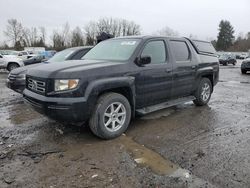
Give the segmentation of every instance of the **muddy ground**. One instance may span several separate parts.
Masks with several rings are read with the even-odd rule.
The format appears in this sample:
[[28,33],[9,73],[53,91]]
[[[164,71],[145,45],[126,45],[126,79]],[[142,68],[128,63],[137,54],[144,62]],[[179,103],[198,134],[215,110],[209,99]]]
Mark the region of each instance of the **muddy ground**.
[[35,112],[22,101],[22,96],[5,87],[5,81],[8,72],[0,71],[0,187],[47,187],[51,188],[62,187],[196,187],[250,187],[250,74],[242,75],[240,71],[240,64],[235,66],[220,67],[220,81],[216,87],[208,106],[200,107],[195,107],[192,103],[188,103],[142,117],[133,121],[126,134],[114,140],[104,141],[97,138],[91,133],[87,126],[62,125]]

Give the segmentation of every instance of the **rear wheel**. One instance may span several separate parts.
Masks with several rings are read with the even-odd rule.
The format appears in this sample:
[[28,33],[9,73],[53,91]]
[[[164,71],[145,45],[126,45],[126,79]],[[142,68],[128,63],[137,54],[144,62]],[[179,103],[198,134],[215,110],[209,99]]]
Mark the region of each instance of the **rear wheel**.
[[131,116],[131,108],[127,98],[120,94],[116,93],[108,93],[103,95],[99,98],[97,103],[95,107],[89,122],[89,125],[92,132],[97,136],[104,139],[110,139],[115,138],[121,135],[127,128],[130,122]]
[[195,95],[196,99],[193,101],[195,105],[200,106],[206,105],[209,101],[211,97],[212,91],[212,86],[211,81],[207,78],[202,78],[198,87],[195,93]]
[[14,69],[18,68],[20,66],[16,63],[9,63],[7,67],[7,69],[9,72],[13,70]]

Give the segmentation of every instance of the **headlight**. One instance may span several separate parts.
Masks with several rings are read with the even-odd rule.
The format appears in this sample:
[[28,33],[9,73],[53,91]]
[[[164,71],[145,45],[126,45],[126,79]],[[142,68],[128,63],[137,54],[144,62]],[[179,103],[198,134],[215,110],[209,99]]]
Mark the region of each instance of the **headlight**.
[[55,80],[55,86],[54,90],[57,91],[61,91],[68,90],[76,88],[79,82],[79,79],[71,79],[67,80]]

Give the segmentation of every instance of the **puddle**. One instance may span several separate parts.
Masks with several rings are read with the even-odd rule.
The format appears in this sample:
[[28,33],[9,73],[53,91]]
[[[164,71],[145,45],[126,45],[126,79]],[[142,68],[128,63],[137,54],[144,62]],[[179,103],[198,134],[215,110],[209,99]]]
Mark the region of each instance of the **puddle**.
[[151,170],[157,174],[162,175],[169,175],[174,173],[179,167],[170,161],[162,157],[162,156],[155,152],[147,148],[146,147],[135,142],[130,138],[126,136],[121,136],[120,138],[121,142],[124,146],[127,151],[132,155],[136,163],[143,166],[150,168]]
[[175,108],[173,107],[164,109],[154,112],[153,112],[142,117],[140,118],[143,120],[152,120],[161,118],[170,116],[172,114],[177,110],[173,109]]
[[129,153],[134,159],[135,162],[140,166],[150,168],[155,174],[160,175],[168,176],[174,178],[178,178],[183,181],[187,183],[188,187],[215,187],[212,185],[208,182],[200,178],[195,176],[188,170],[182,168],[178,165],[163,157],[159,154],[149,149],[144,146],[137,143],[131,138],[124,135],[119,138],[121,143]]
[[219,80],[219,82],[223,82],[235,84],[250,84],[250,82],[248,81],[231,81]]
[[1,107],[0,112],[0,120],[1,122],[0,127],[4,127],[14,125],[22,124],[28,122],[28,121],[36,119],[42,116],[34,111],[34,110],[22,103],[18,103],[14,105],[8,105],[4,107]]

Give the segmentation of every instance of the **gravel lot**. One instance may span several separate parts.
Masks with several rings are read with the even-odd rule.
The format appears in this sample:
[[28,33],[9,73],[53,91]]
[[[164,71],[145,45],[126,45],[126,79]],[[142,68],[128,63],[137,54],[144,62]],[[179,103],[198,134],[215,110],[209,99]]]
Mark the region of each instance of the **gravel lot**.
[[62,125],[35,112],[22,101],[22,96],[5,87],[5,83],[8,73],[0,70],[0,187],[47,187],[51,188],[62,187],[197,187],[249,187],[250,182],[250,74],[242,75],[240,71],[240,62],[235,66],[220,67],[220,81],[216,86],[209,105],[202,107],[195,107],[192,103],[188,103],[154,113],[134,120],[126,133],[119,138],[107,141],[101,140],[92,135],[87,126]]

